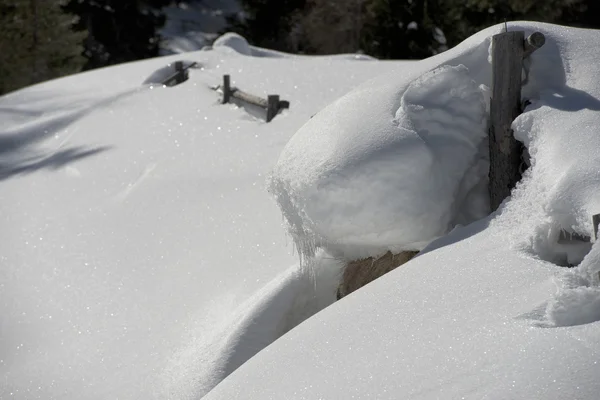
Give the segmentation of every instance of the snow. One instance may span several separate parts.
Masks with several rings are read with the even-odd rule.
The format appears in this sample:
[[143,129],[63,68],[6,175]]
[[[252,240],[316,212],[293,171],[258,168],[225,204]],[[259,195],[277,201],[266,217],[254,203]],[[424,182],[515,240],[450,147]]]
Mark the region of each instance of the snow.
[[[560,239],[562,233],[593,237],[592,215],[598,212],[598,139],[600,85],[597,81],[599,32],[535,23],[511,23],[508,28],[544,32],[547,43],[532,55],[523,94],[531,103],[513,125],[515,135],[527,145],[531,165],[511,197],[489,217],[486,200],[485,116],[490,84],[489,41],[504,25],[483,30],[452,50],[419,62],[380,62],[347,55],[332,57],[298,57],[251,47],[250,55],[239,54],[230,45],[184,55],[185,62],[197,62],[188,81],[169,89],[155,84],[177,57],[166,57],[90,72],[34,86],[0,98],[0,183],[0,214],[3,218],[0,290],[0,398],[163,399],[283,399],[351,398],[596,399],[600,388],[599,245]],[[335,288],[345,258],[405,247],[422,248],[420,255],[404,265],[335,303]],[[221,105],[213,89],[229,73],[235,86],[254,94],[278,93],[292,105],[268,124],[235,105]],[[287,243],[281,213],[303,256],[301,265]],[[266,187],[277,197],[278,210]]]
[[[395,69],[403,63],[352,61],[348,58],[249,57],[214,50],[186,54],[182,60],[199,64],[185,83],[167,88],[154,83],[180,56],[165,57],[89,72],[27,88],[0,98],[0,213],[3,222],[0,285],[0,399],[198,398],[248,357],[308,315],[334,300],[334,289],[317,292],[328,285],[314,282],[312,269],[301,268],[282,227],[281,214],[265,189],[266,177],[291,134],[328,103],[374,75]],[[232,75],[232,84],[261,97],[274,91],[292,104],[268,124],[233,105],[220,105],[218,93],[209,88],[221,83],[223,73]],[[252,310],[272,312],[271,328],[263,326],[253,337]],[[278,318],[295,304],[303,304],[284,325]],[[260,299],[262,295],[278,299],[279,306]],[[256,344],[251,341],[269,331],[271,336]]]
[[[487,174],[488,164],[478,151],[483,144],[486,150],[486,104],[482,91],[463,65],[441,67],[428,72],[397,91],[389,76],[368,83],[341,98],[309,121],[286,145],[274,171],[271,186],[289,223],[291,232],[302,254],[309,256],[316,243],[342,258],[350,260],[368,256],[377,256],[387,251],[420,250],[433,239],[444,234],[454,222],[466,196]],[[475,211],[480,219],[490,211],[487,206]]]
[[[593,237],[592,214],[598,213],[598,138],[600,86],[596,78],[600,54],[592,50],[599,37],[599,32],[534,23],[511,23],[508,28],[544,32],[547,44],[532,55],[524,96],[532,102],[512,126],[516,134],[527,146],[532,163],[515,191],[498,212],[465,226],[458,224],[449,234],[431,242],[415,259],[321,311],[263,350],[219,384],[206,398],[210,400],[236,398],[261,399],[282,398],[297,399],[331,398],[424,399],[453,398],[494,399],[517,398],[566,399],[595,399],[599,390],[600,320],[599,257],[597,241],[587,246],[576,241],[558,243],[560,231]],[[310,209],[312,197],[303,197],[301,183],[317,184],[329,178],[342,186],[353,172],[350,154],[366,154],[363,165],[379,161],[381,153],[371,151],[385,127],[395,106],[406,119],[413,115],[389,100],[393,91],[399,100],[411,85],[418,87],[432,72],[464,65],[469,76],[479,85],[489,83],[490,67],[487,61],[490,35],[501,31],[499,26],[485,30],[448,52],[412,65],[399,77],[378,86],[379,79],[361,86],[363,110],[343,102],[352,97],[352,93],[325,110],[319,125],[333,124],[334,134],[321,130],[325,138],[305,134],[315,122],[308,122],[286,146],[274,172],[274,179],[284,176],[291,183],[276,194],[290,195],[286,202],[279,201],[297,238],[310,241],[313,232],[295,230],[294,223],[311,228],[330,221]],[[368,206],[375,219],[385,202],[397,199],[384,192],[373,192]],[[363,195],[330,197],[341,204],[329,208],[334,214],[356,202],[359,217]],[[312,169],[281,172],[283,166],[307,167],[320,156],[324,161]],[[432,121],[436,115],[437,97],[424,97],[432,103]],[[301,137],[304,141],[304,160],[296,150]],[[372,101],[384,109],[373,118]],[[562,268],[566,260],[579,264],[570,269]],[[296,209],[292,195],[305,202]],[[412,202],[429,201],[416,193]],[[316,245],[329,248],[337,245],[315,241]],[[363,118],[369,120],[363,126],[357,122]],[[365,125],[373,126],[372,131],[363,131]],[[453,199],[438,198],[440,204]],[[461,81],[451,75],[459,88]],[[331,149],[322,147],[331,140]]]
[[165,24],[159,32],[161,38],[160,49],[161,55],[168,55],[188,52],[198,50],[210,45],[226,27],[226,16],[235,14],[240,12],[240,7],[237,0],[191,0],[176,3],[163,9],[166,19]]
[[229,32],[217,38],[213,44],[213,48],[218,49],[222,48],[231,50],[243,55],[251,55],[252,51],[246,39],[239,35],[235,33]]
[[597,323],[566,328],[537,327],[536,315],[542,303],[553,296],[556,268],[508,249],[513,238],[498,238],[498,224],[484,220],[452,234],[444,239],[453,244],[430,251],[336,303],[302,324],[264,350],[227,378],[206,397],[210,400],[230,398],[267,399],[283,398],[300,399],[328,398],[427,399],[450,398],[493,399],[518,398],[562,399],[595,399],[600,385],[597,381],[600,337]]

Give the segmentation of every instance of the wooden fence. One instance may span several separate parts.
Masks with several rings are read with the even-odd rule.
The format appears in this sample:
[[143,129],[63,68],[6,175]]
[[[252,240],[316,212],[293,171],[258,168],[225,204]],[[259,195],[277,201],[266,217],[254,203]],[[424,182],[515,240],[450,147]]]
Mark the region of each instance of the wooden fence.
[[229,103],[232,97],[233,98],[249,104],[262,108],[266,110],[266,122],[270,122],[278,113],[282,109],[287,109],[290,105],[289,101],[281,100],[279,95],[268,95],[266,99],[244,92],[237,88],[231,86],[230,75],[223,75],[223,84],[215,88],[222,90],[222,104]]
[[178,61],[173,64],[174,66],[174,72],[162,81],[161,83],[166,86],[174,86],[181,83],[185,81],[189,78],[188,70],[193,67],[197,65],[197,63],[193,62],[186,66],[185,67],[182,61]]

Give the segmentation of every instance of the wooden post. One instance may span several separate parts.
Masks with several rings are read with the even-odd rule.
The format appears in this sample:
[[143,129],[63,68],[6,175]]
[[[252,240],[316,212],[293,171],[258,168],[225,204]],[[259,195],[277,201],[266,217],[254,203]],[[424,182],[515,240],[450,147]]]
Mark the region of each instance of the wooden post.
[[223,77],[223,81],[222,92],[223,90],[222,104],[228,103],[231,95],[230,76],[231,75],[224,75]]
[[521,177],[520,167],[521,163],[522,145],[514,137],[511,127],[512,122],[521,113],[521,95],[523,60],[545,43],[545,37],[541,32],[536,32],[524,39],[524,31],[513,31],[494,35],[492,39],[492,97],[490,107],[489,149],[490,153],[489,187],[491,211],[495,211],[512,190]]
[[175,84],[177,84],[181,83],[185,80],[184,77],[183,63],[182,61],[179,61],[175,62],[175,69],[176,73],[175,80]]
[[490,110],[490,120],[491,124],[489,134],[490,167],[489,180],[490,203],[492,211],[496,210],[519,180],[521,176],[519,169],[521,158],[521,145],[514,137],[511,127],[512,121],[520,114],[521,90],[521,77],[524,49],[524,31],[513,31],[495,35],[492,39],[492,77],[493,83]]
[[267,107],[266,122],[270,122],[277,114],[279,110],[279,95],[268,95],[267,102]]

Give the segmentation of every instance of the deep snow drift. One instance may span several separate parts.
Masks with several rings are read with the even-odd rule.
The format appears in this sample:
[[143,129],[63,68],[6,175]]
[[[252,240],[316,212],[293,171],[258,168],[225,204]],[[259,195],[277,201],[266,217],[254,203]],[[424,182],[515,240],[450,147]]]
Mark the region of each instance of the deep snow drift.
[[[592,215],[600,212],[600,135],[600,84],[597,80],[600,52],[596,50],[600,32],[533,23],[510,23],[509,30],[540,31],[546,35],[546,45],[534,53],[528,66],[529,79],[522,96],[532,102],[513,124],[516,136],[525,143],[531,156],[531,166],[517,188],[497,213],[451,232],[430,244],[413,260],[322,311],[256,355],[208,394],[207,399],[314,399],[318,398],[437,399],[596,399],[600,390],[600,291],[597,272],[600,268],[599,244],[560,240],[560,231],[593,237]],[[432,226],[398,224],[397,213],[413,222],[398,203],[409,204],[421,214],[420,202],[430,205],[432,199],[422,197],[421,187],[403,196],[402,187],[413,182],[401,151],[387,166],[409,172],[408,178],[385,175],[378,163],[383,159],[382,143],[400,146],[404,130],[395,128],[394,121],[412,121],[412,132],[426,143],[416,147],[424,155],[428,137],[447,132],[450,149],[458,139],[451,126],[440,114],[441,105],[468,110],[462,99],[476,110],[482,107],[475,90],[461,90],[457,104],[442,103],[439,94],[410,104],[433,106],[428,126],[415,123],[414,109],[404,106],[412,88],[423,86],[436,71],[464,71],[464,80],[451,75],[453,82],[439,82],[439,86],[476,87],[467,80],[486,85],[491,77],[488,56],[491,35],[502,31],[500,26],[485,30],[444,54],[407,66],[403,75],[375,79],[329,106],[314,122],[310,121],[292,138],[279,159],[271,184],[297,241],[351,253],[355,247],[373,248],[389,246],[390,231],[404,244],[404,230],[415,229],[418,235]],[[456,187],[456,176],[468,177],[465,167],[433,172],[431,180],[447,176],[446,183]],[[369,225],[367,214],[380,221],[395,220],[397,224],[383,224],[381,233]],[[434,213],[456,201],[456,197],[436,198]],[[460,132],[472,140],[478,138],[475,127]],[[335,242],[349,237],[356,241],[354,247]],[[356,209],[356,229],[339,217],[353,218]],[[391,181],[388,186],[367,182],[381,178]],[[416,159],[427,166],[425,156]],[[428,176],[423,186],[433,185]],[[437,120],[445,122],[441,127],[434,126]],[[358,184],[367,185],[363,194]]]
[[[163,399],[198,399],[220,381],[206,399],[399,398],[424,399],[455,398],[492,399],[523,398],[596,400],[600,387],[599,246],[559,240],[560,230],[592,237],[591,215],[598,212],[600,127],[597,32],[523,22],[509,27],[543,31],[548,42],[532,56],[524,97],[533,102],[512,126],[531,152],[531,166],[512,197],[497,214],[462,227],[486,212],[484,134],[481,118],[485,112],[490,76],[488,60],[490,37],[502,28],[489,28],[444,54],[415,63],[351,61],[355,56],[295,57],[250,47],[252,57],[226,45],[184,56],[198,63],[187,82],[169,89],[154,84],[172,57],[109,68],[43,84],[0,98],[0,214],[3,218],[0,293],[0,398]],[[331,302],[341,258],[401,246],[420,246],[457,224],[450,234],[434,241],[414,260],[292,328]],[[228,72],[236,86],[257,95],[276,92],[292,104],[268,125],[235,105],[220,105],[213,89]],[[269,183],[306,258],[307,268],[300,268],[286,243],[280,213],[263,184],[275,164]],[[379,76],[322,110],[330,103],[373,76]],[[356,184],[367,184],[368,199]],[[421,214],[426,207],[438,220]],[[408,221],[396,227],[398,215]],[[370,224],[369,214],[382,225]]]
[[[310,120],[286,145],[275,168],[269,187],[276,196],[290,227],[290,231],[303,255],[310,256],[315,246],[323,246],[336,255],[350,260],[362,257],[377,256],[387,251],[420,250],[435,238],[444,234],[457,223],[468,223],[486,215],[489,211],[485,201],[477,210],[471,202],[463,211],[465,199],[476,185],[485,189],[488,163],[484,155],[487,150],[486,131],[486,103],[483,90],[470,76],[468,68],[459,63],[455,66],[445,65],[425,73],[412,81],[386,76],[371,81],[338,100]],[[459,219],[466,213],[474,214],[476,218]],[[485,198],[485,190],[479,197]]]
[[[267,57],[246,57],[222,46],[213,50],[139,62],[85,73],[27,88],[0,98],[0,215],[2,219],[0,265],[0,399],[197,399],[242,362],[307,316],[334,300],[333,269],[324,270],[318,284],[310,278],[311,271],[300,267],[282,225],[281,214],[265,189],[265,179],[290,136],[316,112],[363,81],[397,68],[404,63],[351,61],[342,57]],[[232,75],[232,84],[261,97],[274,91],[292,104],[269,124],[233,105],[219,105],[219,94],[209,88],[220,83],[224,73]],[[168,89],[155,84],[179,59],[198,62],[188,81]],[[260,326],[253,322],[261,314]]]

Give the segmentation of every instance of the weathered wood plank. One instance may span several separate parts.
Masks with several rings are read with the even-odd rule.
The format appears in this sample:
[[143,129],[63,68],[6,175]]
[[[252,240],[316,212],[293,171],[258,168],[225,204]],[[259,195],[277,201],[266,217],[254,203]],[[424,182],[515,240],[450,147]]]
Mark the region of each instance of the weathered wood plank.
[[221,102],[223,104],[228,103],[233,98],[240,101],[266,109],[266,121],[269,122],[276,116],[280,109],[285,108],[289,108],[290,102],[285,100],[280,100],[279,95],[269,95],[267,99],[262,98],[245,92],[231,86],[230,77],[229,75],[223,75],[223,85],[211,88],[214,90],[221,90],[223,95]]
[[238,89],[232,89],[231,96],[235,98],[246,102],[260,107],[267,108],[267,100],[251,94],[242,91]]
[[490,159],[489,186],[491,210],[495,211],[521,178],[519,167],[521,162],[522,145],[515,139],[511,127],[512,122],[520,114],[521,90],[521,74],[523,62],[524,46],[524,32],[520,31],[504,32],[492,37],[492,71],[493,77],[492,96],[490,108],[490,120],[489,143]]

